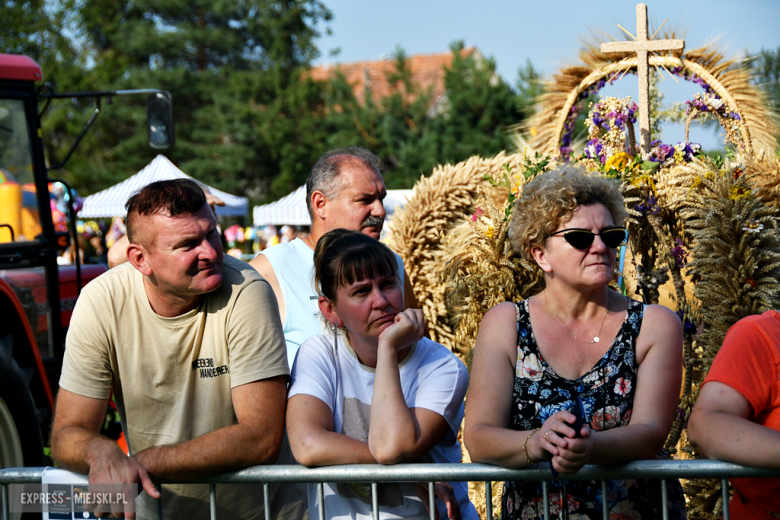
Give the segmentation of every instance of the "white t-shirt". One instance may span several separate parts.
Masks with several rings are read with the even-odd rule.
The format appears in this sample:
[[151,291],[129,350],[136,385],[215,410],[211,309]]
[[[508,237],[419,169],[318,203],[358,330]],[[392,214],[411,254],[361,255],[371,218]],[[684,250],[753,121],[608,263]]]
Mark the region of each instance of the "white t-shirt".
[[[298,394],[312,395],[327,404],[333,412],[334,431],[364,442],[368,439],[375,370],[360,363],[352,349],[340,334],[313,336],[301,345],[293,370],[288,398]],[[421,458],[426,462],[445,463],[459,463],[462,456],[457,436],[464,409],[464,399],[468,384],[468,372],[462,362],[443,346],[424,337],[414,346],[399,366],[402,391],[408,408],[425,408],[441,415],[450,427],[443,439]],[[370,484],[324,483],[325,515],[330,519],[371,520],[371,501]],[[387,483],[379,485],[380,518],[387,520],[399,518],[428,519],[429,515],[412,483]],[[469,500],[465,481],[452,484],[464,520],[476,520],[478,515]],[[318,520],[318,505],[316,484],[309,484],[308,489],[310,518]],[[438,500],[441,517],[446,519],[446,513]]]

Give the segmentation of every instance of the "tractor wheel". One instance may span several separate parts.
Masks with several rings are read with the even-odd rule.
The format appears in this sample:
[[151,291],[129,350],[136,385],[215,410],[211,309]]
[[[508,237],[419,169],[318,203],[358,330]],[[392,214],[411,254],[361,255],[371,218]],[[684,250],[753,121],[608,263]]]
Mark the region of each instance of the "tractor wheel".
[[44,465],[43,444],[39,421],[39,415],[29,388],[34,369],[21,370],[12,355],[14,338],[10,333],[0,338],[0,468],[15,467],[35,467]]

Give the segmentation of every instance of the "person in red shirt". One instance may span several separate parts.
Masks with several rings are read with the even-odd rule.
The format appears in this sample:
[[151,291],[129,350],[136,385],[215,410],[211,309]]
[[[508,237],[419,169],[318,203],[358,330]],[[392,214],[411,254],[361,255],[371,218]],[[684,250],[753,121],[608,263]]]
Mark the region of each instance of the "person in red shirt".
[[[774,310],[747,317],[734,324],[728,332],[702,387],[688,424],[688,438],[696,450],[710,458],[726,460],[748,466],[768,468],[780,468],[780,314]],[[780,518],[780,478],[735,478],[730,480],[735,491],[730,502],[731,519],[767,519]]]

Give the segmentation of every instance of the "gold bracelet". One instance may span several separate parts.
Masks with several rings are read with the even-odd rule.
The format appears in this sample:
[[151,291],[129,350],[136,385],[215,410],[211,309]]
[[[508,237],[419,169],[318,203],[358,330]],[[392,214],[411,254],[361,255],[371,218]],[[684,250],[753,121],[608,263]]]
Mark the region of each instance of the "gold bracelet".
[[523,452],[528,463],[528,464],[532,464],[534,463],[530,458],[528,454],[527,448],[527,444],[529,440],[533,434],[540,430],[540,428],[536,428],[530,432],[525,439],[523,445]]

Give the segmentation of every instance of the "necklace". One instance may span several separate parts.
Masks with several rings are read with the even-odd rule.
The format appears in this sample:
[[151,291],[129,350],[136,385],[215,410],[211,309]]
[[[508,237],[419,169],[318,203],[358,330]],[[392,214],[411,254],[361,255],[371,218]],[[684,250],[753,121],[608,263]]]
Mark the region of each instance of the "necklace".
[[556,318],[563,326],[567,331],[570,336],[580,342],[585,344],[589,344],[598,343],[600,340],[600,335],[607,316],[609,313],[609,305],[610,297],[609,292],[607,293],[608,297],[607,308],[601,323],[599,330],[597,334],[592,341],[585,341],[576,336],[568,327],[560,316],[556,312],[552,311],[549,305],[546,290],[544,294],[545,298],[545,303],[549,314]]

